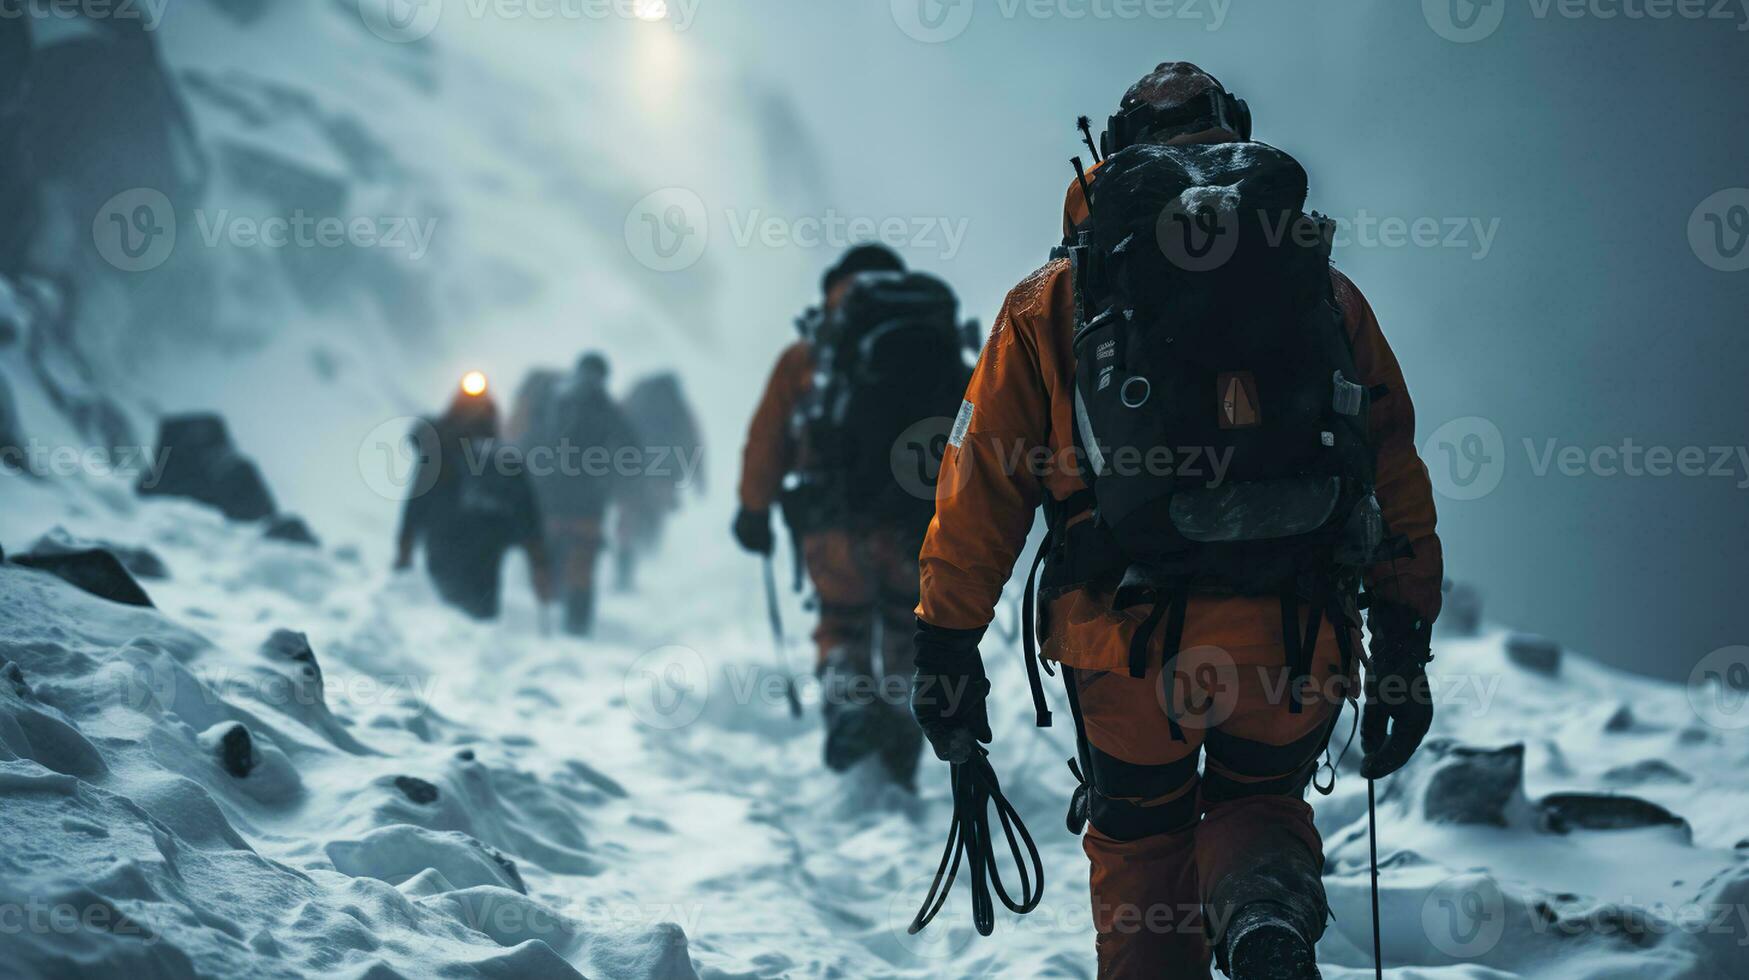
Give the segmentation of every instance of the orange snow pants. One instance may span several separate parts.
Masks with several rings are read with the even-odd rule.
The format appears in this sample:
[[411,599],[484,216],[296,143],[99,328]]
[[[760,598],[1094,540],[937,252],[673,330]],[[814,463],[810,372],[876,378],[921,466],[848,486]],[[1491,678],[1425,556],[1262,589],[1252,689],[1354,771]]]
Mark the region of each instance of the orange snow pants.
[[[1228,648],[1201,645],[1181,652],[1168,690],[1157,666],[1139,680],[1125,672],[1070,670],[1085,731],[1089,826],[1083,847],[1091,861],[1091,888],[1100,978],[1163,978],[1205,980],[1210,977],[1211,939],[1220,936],[1236,910],[1252,901],[1276,901],[1314,941],[1322,933],[1327,912],[1322,884],[1323,847],[1304,794],[1344,699],[1353,689],[1352,669],[1345,675],[1334,634],[1327,622],[1317,641],[1311,678],[1301,689],[1300,710],[1293,710],[1283,649],[1277,645]],[[1175,738],[1168,712],[1183,739]]]
[[[871,651],[864,656],[872,656],[871,631],[878,625],[881,633],[880,654],[888,675],[910,678],[916,606],[918,600],[920,533],[890,529],[817,531],[803,538],[803,560],[820,602],[820,620],[814,636],[818,651],[818,665],[823,667],[835,650]],[[872,672],[873,664],[851,665],[865,672]]]

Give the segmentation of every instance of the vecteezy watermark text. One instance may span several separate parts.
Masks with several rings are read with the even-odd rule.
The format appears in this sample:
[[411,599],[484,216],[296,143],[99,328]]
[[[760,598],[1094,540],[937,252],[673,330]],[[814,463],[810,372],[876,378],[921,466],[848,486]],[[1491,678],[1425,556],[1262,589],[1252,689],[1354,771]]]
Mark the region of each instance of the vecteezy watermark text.
[[942,43],[953,40],[965,32],[981,7],[1008,21],[1022,20],[1079,22],[1088,21],[1176,21],[1201,25],[1205,31],[1217,31],[1225,24],[1233,0],[890,0],[892,18],[902,32],[913,39],[925,43]]
[[0,0],[0,20],[29,19],[43,21],[137,21],[145,31],[154,31],[159,27],[170,0]]
[[[1563,20],[1570,21],[1590,20],[1635,23],[1675,21],[1706,21],[1733,25],[1738,32],[1749,30],[1749,0],[1523,0],[1526,11],[1532,19],[1539,21]],[[1442,39],[1461,44],[1476,43],[1492,36],[1502,27],[1513,4],[1511,0],[1422,0],[1423,13],[1428,24]]]
[[360,216],[348,218],[315,215],[299,210],[285,216],[276,215],[261,217],[235,214],[228,210],[209,211],[200,208],[195,213],[200,239],[209,248],[224,243],[236,248],[299,249],[374,248],[407,250],[409,260],[418,261],[428,254],[438,223],[437,218],[417,219],[401,216]]
[[[840,250],[874,241],[892,248],[935,254],[944,260],[953,260],[961,251],[970,226],[970,218],[939,215],[854,215],[829,208],[818,214],[778,214],[759,209],[724,208],[718,228],[736,248]],[[627,249],[642,265],[659,272],[676,272],[691,267],[702,258],[712,238],[712,211],[700,195],[684,186],[658,189],[637,201],[628,212],[623,228]]]
[[[404,252],[411,261],[420,261],[429,254],[439,219],[397,215],[320,215],[297,209],[288,214],[248,215],[225,208],[192,210],[198,243],[209,249],[225,245],[235,249],[298,250],[373,249]],[[183,222],[169,196],[154,188],[135,188],[116,194],[97,210],[90,230],[100,258],[121,271],[136,273],[157,269],[172,257],[180,240]]]
[[694,486],[706,464],[703,446],[632,445],[615,447],[577,444],[567,438],[550,445],[519,446],[496,440],[444,440],[429,420],[403,416],[378,424],[360,442],[356,456],[360,474],[373,491],[390,500],[422,496],[433,487],[443,466],[460,466],[473,478],[490,472],[509,477],[577,479],[651,480],[683,490]]
[[32,439],[19,446],[0,446],[0,467],[44,478],[64,478],[83,476],[102,478],[118,477],[138,480],[143,488],[152,489],[160,483],[171,453],[168,447],[155,450],[144,446],[120,446],[116,447],[52,445]]
[[[1526,438],[1519,441],[1529,473],[1538,478],[1716,479],[1730,481],[1736,489],[1749,489],[1749,445],[1645,444],[1627,436],[1618,441],[1589,444],[1566,442],[1554,437]],[[1452,500],[1476,500],[1493,492],[1503,480],[1509,466],[1510,451],[1502,431],[1490,420],[1476,415],[1452,420],[1435,429],[1421,445],[1421,455],[1436,491]]]
[[368,29],[383,40],[402,45],[420,41],[431,35],[449,13],[478,22],[487,20],[583,23],[613,21],[665,22],[675,31],[686,31],[693,23],[701,0],[358,0],[357,11]]

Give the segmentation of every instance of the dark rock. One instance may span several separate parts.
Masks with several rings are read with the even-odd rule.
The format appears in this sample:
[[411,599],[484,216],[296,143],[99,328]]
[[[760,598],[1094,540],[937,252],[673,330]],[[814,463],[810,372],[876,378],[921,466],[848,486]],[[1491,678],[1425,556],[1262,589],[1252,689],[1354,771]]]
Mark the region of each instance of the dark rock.
[[409,776],[397,776],[394,781],[397,788],[412,802],[419,805],[428,805],[436,802],[439,798],[439,791],[436,786],[424,780]]
[[1631,707],[1625,704],[1619,706],[1605,722],[1604,730],[1609,733],[1623,733],[1632,731],[1635,727],[1637,722]]
[[1524,756],[1524,745],[1520,743],[1497,749],[1482,749],[1436,740],[1422,749],[1438,759],[1425,787],[1423,798],[1423,814],[1431,822],[1507,826],[1507,808],[1522,795]]
[[0,469],[23,471],[27,468],[23,452],[24,443],[15,402],[9,385],[4,375],[0,375]]
[[1455,637],[1474,637],[1480,633],[1483,615],[1483,604],[1481,595],[1477,589],[1467,583],[1455,583],[1447,579],[1444,584],[1445,594],[1441,614],[1435,625],[1443,634]]
[[29,553],[35,555],[62,555],[94,550],[106,551],[114,555],[130,573],[139,578],[161,580],[170,578],[168,568],[156,553],[146,547],[122,545],[103,540],[85,538],[74,535],[63,527],[57,526],[41,537],[32,545]]
[[1543,828],[1554,833],[1565,834],[1575,830],[1596,830],[1603,831],[1668,826],[1689,830],[1687,821],[1655,803],[1631,796],[1600,794],[1564,793],[1547,796],[1536,804],[1541,815]]
[[263,538],[313,547],[320,547],[319,540],[304,520],[296,515],[282,514],[269,519],[264,526]]
[[0,679],[4,679],[19,697],[26,700],[34,700],[34,695],[19,666],[15,662],[7,661],[0,669]]
[[476,754],[473,749],[462,749],[457,754],[457,758],[462,761],[469,762],[476,761]]
[[1506,653],[1509,660],[1522,667],[1546,675],[1553,676],[1559,673],[1562,649],[1558,643],[1538,635],[1518,633],[1511,636],[1506,643]]
[[1662,759],[1647,759],[1631,764],[1613,767],[1606,771],[1602,778],[1607,782],[1622,785],[1631,786],[1651,783],[1684,784],[1692,783],[1694,778]]
[[156,481],[147,473],[136,487],[138,495],[185,497],[213,506],[233,520],[251,521],[264,519],[275,514],[275,502],[258,468],[235,448],[223,419],[214,413],[164,417],[159,426],[158,451],[163,458],[163,471]]
[[482,845],[488,855],[506,874],[513,884],[516,891],[526,894],[527,888],[516,864],[513,860],[494,848]]
[[47,572],[86,592],[116,603],[149,608],[155,606],[150,598],[115,555],[103,550],[90,550],[63,554],[22,555],[12,559],[15,564]]
[[238,778],[246,778],[256,766],[256,759],[252,737],[246,726],[240,723],[233,723],[220,736],[218,744],[218,753],[220,762],[227,772]]
[[320,687],[323,681],[323,676],[318,662],[305,634],[285,629],[278,629],[261,644],[260,653],[270,660],[290,662],[296,666],[303,677]]

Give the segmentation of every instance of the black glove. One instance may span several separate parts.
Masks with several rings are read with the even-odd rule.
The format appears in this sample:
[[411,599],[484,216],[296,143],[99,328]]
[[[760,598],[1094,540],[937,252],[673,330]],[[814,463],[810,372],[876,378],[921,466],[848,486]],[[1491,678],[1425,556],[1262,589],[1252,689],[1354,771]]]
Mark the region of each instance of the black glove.
[[1384,777],[1398,770],[1408,761],[1430,729],[1434,712],[1431,686],[1426,674],[1426,665],[1432,658],[1430,647],[1431,623],[1405,607],[1379,602],[1368,612],[1371,664],[1365,679],[1365,699],[1360,732],[1363,751],[1362,776],[1370,780]]
[[912,713],[939,758],[950,763],[965,763],[977,755],[977,742],[990,743],[992,736],[985,704],[990,688],[977,647],[986,630],[951,630],[932,626],[919,619],[916,637],[916,667],[911,696]]
[[762,555],[770,555],[774,548],[774,538],[769,511],[754,511],[743,509],[738,513],[733,525],[733,533],[740,546],[750,552]]

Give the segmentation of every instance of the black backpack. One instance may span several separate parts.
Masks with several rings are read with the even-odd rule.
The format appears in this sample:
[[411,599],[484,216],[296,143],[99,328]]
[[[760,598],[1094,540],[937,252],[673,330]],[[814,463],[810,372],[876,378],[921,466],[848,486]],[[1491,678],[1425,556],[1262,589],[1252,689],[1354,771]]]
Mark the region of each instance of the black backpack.
[[[1131,674],[1142,676],[1148,642],[1163,616],[1168,615],[1167,660],[1178,650],[1189,594],[1281,596],[1289,665],[1306,668],[1323,615],[1345,615],[1359,587],[1359,571],[1374,560],[1386,535],[1374,490],[1374,453],[1367,434],[1371,393],[1361,386],[1331,280],[1329,220],[1304,211],[1308,177],[1292,156],[1261,143],[1130,147],[1106,159],[1091,190],[1090,217],[1068,241],[1076,298],[1075,438],[1095,513],[1101,559],[1076,561],[1115,585],[1114,608],[1155,604],[1131,648]],[[1297,632],[1302,601],[1309,611],[1304,634]]]
[[[957,299],[945,283],[927,274],[879,272],[858,274],[834,315],[816,322],[814,386],[797,415],[801,470],[785,499],[786,517],[810,530],[826,527],[898,526],[924,531],[934,514],[934,487],[950,429],[969,380],[957,317]],[[804,508],[806,516],[789,513]]]

